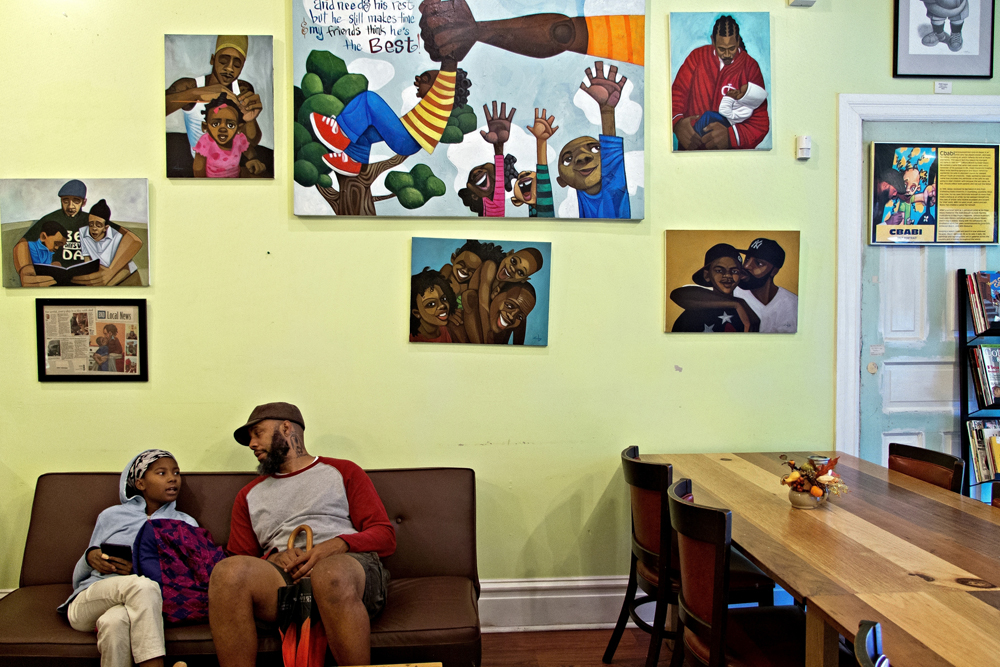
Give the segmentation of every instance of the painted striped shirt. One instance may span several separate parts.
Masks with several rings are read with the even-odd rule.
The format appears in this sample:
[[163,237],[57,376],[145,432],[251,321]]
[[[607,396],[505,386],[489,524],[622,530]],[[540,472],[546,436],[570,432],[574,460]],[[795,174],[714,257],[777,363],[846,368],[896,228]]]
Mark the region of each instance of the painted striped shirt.
[[445,129],[454,104],[456,71],[439,71],[431,88],[420,102],[400,119],[407,131],[428,153],[432,153],[440,140]]

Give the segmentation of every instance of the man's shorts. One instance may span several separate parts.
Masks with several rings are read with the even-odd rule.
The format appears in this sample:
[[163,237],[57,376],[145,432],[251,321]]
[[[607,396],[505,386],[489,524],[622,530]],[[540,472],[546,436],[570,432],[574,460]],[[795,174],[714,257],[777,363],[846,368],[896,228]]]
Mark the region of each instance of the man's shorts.
[[[391,575],[383,566],[376,552],[347,552],[346,555],[351,556],[360,563],[364,570],[365,576],[365,589],[363,595],[363,601],[370,619],[375,617],[382,609],[385,603],[387,586]],[[282,576],[286,585],[292,585],[294,581],[290,574],[286,572],[280,567],[269,560]]]

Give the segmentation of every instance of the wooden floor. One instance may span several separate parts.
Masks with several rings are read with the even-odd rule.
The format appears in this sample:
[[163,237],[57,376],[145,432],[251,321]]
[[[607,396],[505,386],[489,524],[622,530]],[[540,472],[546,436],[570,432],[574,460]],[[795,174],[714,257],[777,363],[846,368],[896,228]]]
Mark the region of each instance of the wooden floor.
[[[506,633],[483,633],[483,667],[605,667],[601,660],[611,634],[611,630],[594,630],[590,631],[562,631]],[[612,667],[643,667],[649,645],[649,635],[637,629],[626,629],[612,663]],[[671,656],[668,643],[664,642],[658,665],[664,667],[669,664]]]

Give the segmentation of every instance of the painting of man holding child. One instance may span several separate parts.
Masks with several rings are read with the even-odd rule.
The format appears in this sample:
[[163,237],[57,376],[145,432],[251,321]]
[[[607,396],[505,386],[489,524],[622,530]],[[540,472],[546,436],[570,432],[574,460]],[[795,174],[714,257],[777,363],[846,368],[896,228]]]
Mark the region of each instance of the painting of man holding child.
[[166,35],[165,42],[167,177],[222,178],[273,178],[273,81],[271,36],[224,35]]

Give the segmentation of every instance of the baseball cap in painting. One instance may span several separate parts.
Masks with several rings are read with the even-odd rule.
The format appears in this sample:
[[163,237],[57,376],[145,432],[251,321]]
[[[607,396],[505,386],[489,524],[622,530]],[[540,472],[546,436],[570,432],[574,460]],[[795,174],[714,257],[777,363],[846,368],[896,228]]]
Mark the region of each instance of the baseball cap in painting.
[[300,410],[294,405],[283,402],[274,402],[256,406],[245,424],[234,431],[234,438],[242,445],[249,445],[250,439],[249,429],[260,422],[269,419],[273,419],[282,421],[286,420],[296,423],[304,429],[305,425]]
[[707,287],[712,285],[703,277],[703,271],[708,268],[710,263],[720,258],[729,257],[735,260],[738,264],[742,264],[742,260],[740,256],[740,251],[731,245],[722,243],[712,246],[705,254],[704,266],[696,271],[692,276],[692,279],[695,284]]
[[750,245],[748,249],[739,251],[748,256],[752,256],[770,263],[776,268],[781,268],[785,260],[785,252],[776,241],[764,238],[756,238]]
[[87,195],[87,190],[86,186],[82,181],[74,179],[67,182],[62,186],[58,192],[58,197],[78,197],[82,199],[85,199]]

